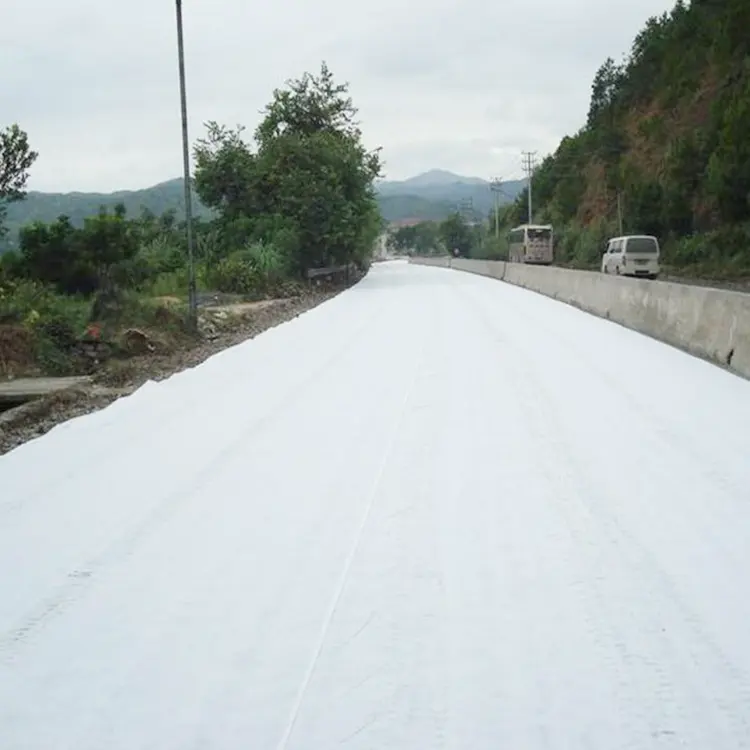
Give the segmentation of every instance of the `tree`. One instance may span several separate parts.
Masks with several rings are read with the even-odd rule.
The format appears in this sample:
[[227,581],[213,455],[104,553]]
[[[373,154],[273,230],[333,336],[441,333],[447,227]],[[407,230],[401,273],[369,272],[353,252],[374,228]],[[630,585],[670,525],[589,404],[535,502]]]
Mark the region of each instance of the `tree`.
[[750,61],[745,76],[724,89],[717,101],[721,108],[716,119],[716,147],[708,162],[707,186],[708,190],[715,200],[722,220],[726,222],[741,222],[750,218],[750,139],[747,135],[750,131]]
[[456,253],[463,257],[468,257],[474,244],[474,236],[471,229],[463,218],[459,213],[454,213],[443,221],[440,226],[440,234],[443,241],[449,252],[452,254]]
[[317,77],[306,72],[300,79],[288,82],[286,89],[274,91],[272,100],[264,111],[265,116],[255,132],[255,144],[244,141],[241,127],[234,130],[209,122],[207,137],[199,141],[195,149],[196,165],[195,189],[204,203],[220,212],[225,236],[234,243],[259,242],[283,247],[290,267],[300,274],[308,267],[353,262],[366,263],[381,227],[381,221],[375,198],[374,181],[382,170],[378,151],[368,151],[363,144],[347,84],[337,84],[324,62]]
[[206,137],[198,140],[194,150],[196,166],[195,173],[195,189],[204,204],[220,213],[224,219],[230,220],[244,216],[251,216],[256,213],[255,194],[258,188],[255,177],[255,168],[256,158],[250,146],[241,138],[244,128],[240,125],[234,130],[210,120],[206,125],[207,131]]
[[103,207],[98,215],[86,219],[83,228],[75,228],[66,216],[59,217],[57,221],[48,225],[37,221],[20,231],[20,254],[19,269],[24,276],[56,287],[60,293],[90,295],[103,286],[109,286],[120,271],[135,255],[138,249],[138,238],[132,222],[126,221],[124,207],[120,205],[110,215]]
[[77,231],[67,216],[60,216],[56,222],[48,224],[38,221],[22,228],[19,235],[20,244],[19,269],[24,276],[54,286],[61,292],[92,291],[95,283],[91,273],[81,264],[76,241]]
[[0,238],[6,232],[3,223],[7,204],[13,202],[21,200],[25,197],[25,189],[31,167],[37,158],[38,153],[30,149],[27,135],[16,123],[0,132]]
[[306,72],[300,79],[288,81],[286,90],[274,89],[272,101],[264,109],[265,117],[256,130],[255,137],[261,150],[282,135],[313,136],[322,132],[359,141],[361,134],[356,121],[357,110],[348,94],[348,84],[336,84],[328,66],[323,61],[318,77]]
[[588,123],[591,127],[603,113],[608,111],[615,103],[623,78],[623,71],[621,67],[615,64],[614,60],[610,57],[600,66],[593,80],[590,106],[588,116]]
[[400,227],[390,234],[388,243],[390,250],[401,253],[415,253],[419,255],[430,255],[435,254],[439,251],[440,238],[439,225],[431,220],[412,225]]

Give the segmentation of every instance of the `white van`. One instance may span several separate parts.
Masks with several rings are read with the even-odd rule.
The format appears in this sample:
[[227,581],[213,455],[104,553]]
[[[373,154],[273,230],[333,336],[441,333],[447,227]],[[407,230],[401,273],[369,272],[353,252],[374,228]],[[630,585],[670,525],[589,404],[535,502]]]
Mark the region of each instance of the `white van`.
[[649,278],[656,279],[660,272],[660,247],[656,237],[643,235],[632,235],[613,238],[609,240],[602,259],[601,271],[605,273]]

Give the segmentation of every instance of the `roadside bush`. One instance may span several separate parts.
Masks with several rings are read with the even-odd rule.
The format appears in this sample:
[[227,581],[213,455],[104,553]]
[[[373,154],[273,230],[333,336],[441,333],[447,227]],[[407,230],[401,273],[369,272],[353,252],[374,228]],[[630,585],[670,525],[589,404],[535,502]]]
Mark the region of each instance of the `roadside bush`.
[[254,267],[261,293],[269,293],[279,286],[287,276],[289,269],[288,261],[275,244],[263,243],[253,243],[247,245],[241,254]]
[[13,250],[0,254],[0,287],[10,283],[14,280],[21,277],[21,258],[17,251]]
[[616,236],[617,230],[609,222],[602,220],[584,228],[577,225],[572,225],[564,230],[559,237],[556,245],[555,260],[557,264],[583,270],[594,270],[600,267],[602,255],[607,241],[611,236]]
[[22,326],[30,335],[37,366],[47,375],[66,375],[75,372],[74,351],[79,337],[84,333],[88,317],[89,303],[82,298],[60,295],[50,288],[36,282],[23,280],[4,284],[0,289],[0,325],[11,326]]
[[189,332],[189,326],[187,304],[167,305],[131,290],[125,290],[118,293],[116,300],[103,308],[99,316],[95,317],[96,322],[102,324],[105,336],[112,336],[120,329],[125,327],[158,329],[175,333],[185,333]]
[[687,276],[707,277],[719,280],[746,277],[750,277],[750,225],[730,225],[721,229],[677,239],[671,239],[664,243],[663,264],[669,271]]
[[31,324],[42,319],[46,321],[65,320],[75,329],[83,330],[86,324],[88,311],[88,302],[81,297],[62,295],[57,293],[52,289],[36,281],[16,280],[0,286],[0,323],[17,323]]
[[174,241],[172,237],[165,234],[156,237],[142,245],[136,255],[154,275],[166,272],[171,272],[186,266],[186,253]]
[[504,261],[508,259],[508,242],[507,237],[503,236],[496,237],[493,235],[485,237],[481,246],[475,245],[469,250],[469,257],[474,259],[483,260],[502,260]]
[[260,286],[255,266],[245,258],[241,252],[236,252],[221,260],[211,271],[208,278],[209,286],[217,291],[231,294],[250,295],[257,292]]
[[260,297],[275,293],[281,288],[288,277],[288,266],[284,255],[271,243],[248,243],[242,250],[236,251],[220,261],[210,272],[207,280],[210,287],[220,292],[236,294],[252,297]]
[[67,321],[60,319],[55,320],[41,321],[35,328],[35,348],[36,362],[41,371],[48,375],[55,376],[63,376],[72,375],[77,372],[76,359],[77,337],[75,328]]

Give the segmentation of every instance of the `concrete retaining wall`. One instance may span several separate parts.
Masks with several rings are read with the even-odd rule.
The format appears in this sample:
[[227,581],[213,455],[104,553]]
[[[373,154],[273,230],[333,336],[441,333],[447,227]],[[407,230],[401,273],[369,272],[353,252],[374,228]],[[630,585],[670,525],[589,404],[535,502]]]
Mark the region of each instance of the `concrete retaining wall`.
[[740,375],[750,378],[750,295],[704,287],[610,276],[599,273],[551,267],[537,267],[514,263],[444,258],[413,259],[412,263],[448,267],[500,279],[576,306],[589,312],[611,320],[729,368]]

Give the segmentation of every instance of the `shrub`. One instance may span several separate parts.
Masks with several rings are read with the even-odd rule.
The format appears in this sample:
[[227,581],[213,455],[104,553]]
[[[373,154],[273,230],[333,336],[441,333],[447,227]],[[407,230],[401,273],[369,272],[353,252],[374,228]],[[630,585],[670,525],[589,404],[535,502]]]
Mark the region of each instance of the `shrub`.
[[475,245],[470,249],[469,254],[470,258],[485,260],[507,260],[508,256],[508,241],[506,236],[500,235],[498,238],[492,235],[486,237],[481,245]]
[[75,371],[75,350],[78,338],[84,333],[89,311],[89,303],[82,299],[58,294],[48,287],[33,281],[16,281],[0,286],[0,324],[22,326],[30,336],[37,364],[44,373],[51,375],[67,375]]
[[285,279],[289,271],[289,266],[287,261],[276,245],[267,243],[253,243],[247,245],[241,254],[254,266],[258,281],[263,292],[270,292]]
[[242,250],[236,251],[220,261],[209,273],[207,280],[210,286],[220,292],[239,294],[247,296],[261,296],[277,293],[288,276],[289,268],[285,256],[273,244],[256,242],[247,244]]
[[208,279],[211,288],[221,292],[244,295],[251,295],[258,292],[260,285],[256,270],[253,264],[243,257],[241,253],[234,253],[228,257],[223,259],[210,271]]

